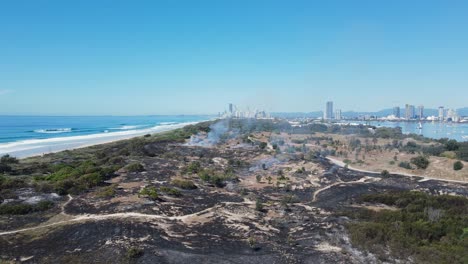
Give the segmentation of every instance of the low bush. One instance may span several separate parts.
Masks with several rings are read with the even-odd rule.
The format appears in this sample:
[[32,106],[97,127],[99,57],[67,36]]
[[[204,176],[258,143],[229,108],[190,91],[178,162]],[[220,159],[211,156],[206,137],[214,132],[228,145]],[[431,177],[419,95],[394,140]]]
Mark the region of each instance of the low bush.
[[262,201],[259,199],[257,199],[255,205],[255,210],[261,212],[265,209],[264,208]]
[[141,172],[145,170],[143,165],[140,163],[132,163],[128,165],[124,168],[129,172]]
[[456,171],[463,169],[464,165],[461,161],[456,161],[453,165],[453,169]]
[[127,258],[134,259],[141,257],[144,253],[145,252],[141,249],[136,247],[132,247],[127,250]]
[[189,180],[179,179],[176,179],[172,180],[171,184],[179,188],[189,190],[196,189],[197,187],[193,182]]
[[411,159],[411,163],[413,163],[419,169],[425,169],[429,166],[430,162],[427,157],[423,156],[418,156]]
[[96,196],[100,198],[107,198],[114,197],[116,193],[115,186],[113,185],[109,186],[107,186],[102,188],[97,192]]
[[191,174],[195,174],[201,171],[201,166],[200,162],[196,161],[193,162],[192,162],[185,168],[185,172]]
[[165,193],[171,196],[179,197],[182,196],[182,193],[178,190],[177,189],[164,186],[160,188],[160,191]]
[[198,174],[201,180],[208,182],[216,186],[217,187],[224,187],[225,185],[225,181],[233,180],[236,179],[235,175],[231,172],[230,172],[223,174],[216,173],[212,170],[204,169],[206,170],[203,170]]
[[153,200],[157,200],[159,197],[158,193],[156,188],[152,186],[146,186],[148,187],[144,187],[139,193],[139,194],[147,197]]
[[40,201],[40,202],[34,205],[26,204],[20,203],[22,204],[6,204],[0,205],[0,215],[23,215],[28,214],[34,212],[46,211],[54,206],[54,203],[49,201]]
[[408,169],[412,169],[412,167],[410,163],[409,162],[405,162],[404,161],[400,162],[398,166],[402,168]]

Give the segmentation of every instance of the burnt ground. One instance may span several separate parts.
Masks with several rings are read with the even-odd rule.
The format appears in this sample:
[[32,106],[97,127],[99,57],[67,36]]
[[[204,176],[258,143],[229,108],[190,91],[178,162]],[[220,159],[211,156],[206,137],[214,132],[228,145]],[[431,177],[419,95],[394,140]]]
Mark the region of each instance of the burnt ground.
[[[438,194],[447,194],[468,196],[468,184],[454,183],[395,175],[385,176],[347,170],[331,164],[324,158],[305,159],[296,155],[277,155],[274,151],[262,150],[255,146],[236,146],[228,143],[206,147],[162,142],[145,146],[147,156],[131,157],[129,161],[140,161],[146,169],[142,172],[132,172],[120,171],[116,177],[109,181],[109,185],[115,186],[115,194],[109,197],[98,196],[103,186],[80,195],[60,198],[55,207],[45,212],[38,212],[23,216],[1,216],[0,221],[0,259],[6,262],[45,263],[261,263],[377,263],[378,259],[372,255],[358,250],[352,246],[346,232],[345,225],[349,219],[338,216],[337,212],[351,206],[360,206],[358,198],[363,194],[399,190],[417,190]],[[226,179],[222,187],[202,181],[196,173],[190,173],[185,170],[194,160],[220,174],[228,171],[237,177]],[[153,200],[138,194],[144,186],[177,188],[181,196],[172,196],[160,190],[158,199]],[[172,186],[171,181],[176,178],[189,180],[196,184],[196,189],[186,190]],[[260,201],[264,208],[255,208]],[[304,168],[304,172],[297,172],[297,168]],[[260,182],[255,176],[261,176]],[[258,165],[267,164],[264,168]]]

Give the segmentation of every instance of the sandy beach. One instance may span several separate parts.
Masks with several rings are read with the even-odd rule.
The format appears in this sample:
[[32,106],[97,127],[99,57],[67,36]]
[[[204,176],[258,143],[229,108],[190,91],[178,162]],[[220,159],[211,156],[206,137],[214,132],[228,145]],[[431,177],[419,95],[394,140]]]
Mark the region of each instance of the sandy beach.
[[34,139],[0,144],[0,155],[8,154],[20,158],[26,158],[45,154],[86,147],[94,145],[103,144],[149,134],[159,133],[169,131],[189,125],[199,123],[197,122],[185,122],[185,123],[162,125],[146,129],[114,132],[78,136],[62,137],[43,139]]

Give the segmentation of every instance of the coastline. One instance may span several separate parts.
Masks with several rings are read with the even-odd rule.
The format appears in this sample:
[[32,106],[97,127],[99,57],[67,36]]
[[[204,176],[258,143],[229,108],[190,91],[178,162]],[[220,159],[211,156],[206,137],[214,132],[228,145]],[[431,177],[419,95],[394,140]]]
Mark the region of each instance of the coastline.
[[27,140],[0,144],[0,156],[7,154],[22,159],[69,150],[77,149],[119,141],[149,134],[155,134],[170,131],[190,125],[193,125],[208,120],[200,120],[202,121],[191,122],[187,122],[175,124],[161,125],[145,129],[94,134],[77,136]]

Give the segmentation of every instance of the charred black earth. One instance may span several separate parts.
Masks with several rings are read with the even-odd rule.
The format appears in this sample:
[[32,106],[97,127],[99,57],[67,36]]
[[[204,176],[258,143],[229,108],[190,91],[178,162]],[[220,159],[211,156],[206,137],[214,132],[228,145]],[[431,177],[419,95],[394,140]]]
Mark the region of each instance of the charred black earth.
[[[333,165],[323,156],[306,149],[292,153],[272,144],[268,139],[282,134],[258,126],[234,127],[230,124],[227,132],[217,136],[210,123],[161,135],[156,135],[73,151],[48,155],[44,157],[24,160],[13,166],[17,173],[6,178],[11,182],[16,177],[18,182],[7,186],[2,192],[2,204],[37,206],[38,201],[48,201],[50,206],[40,209],[32,209],[26,213],[7,213],[0,215],[0,262],[49,263],[366,263],[379,263],[383,261],[372,254],[359,249],[351,243],[346,226],[352,220],[339,212],[353,208],[372,207],[358,199],[364,194],[415,190],[435,195],[446,194],[468,197],[468,184],[429,180],[419,177],[373,174],[354,171]],[[73,173],[85,162],[92,164],[84,170],[84,175],[97,173],[95,168],[112,168],[107,174],[99,170],[101,177],[95,184],[91,177]],[[56,166],[66,165],[72,167],[64,177]],[[379,204],[371,206],[378,209]]]

